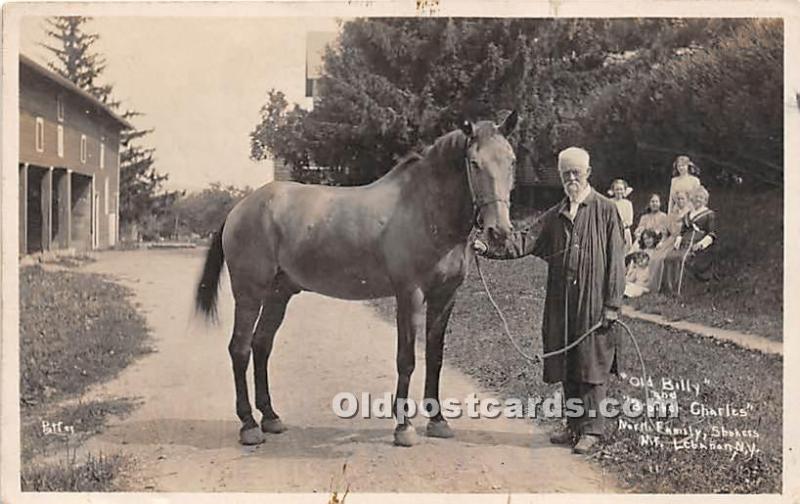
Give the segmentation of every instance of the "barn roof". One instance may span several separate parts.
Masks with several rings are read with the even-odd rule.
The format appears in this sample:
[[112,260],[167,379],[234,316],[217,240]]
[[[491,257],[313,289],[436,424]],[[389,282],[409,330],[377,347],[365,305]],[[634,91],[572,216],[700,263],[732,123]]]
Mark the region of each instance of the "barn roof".
[[134,129],[132,124],[120,116],[105,104],[67,79],[37,63],[27,56],[20,54],[19,57],[20,65],[24,66],[40,76],[45,78],[64,88],[90,102],[96,108],[109,118],[116,123],[123,129]]

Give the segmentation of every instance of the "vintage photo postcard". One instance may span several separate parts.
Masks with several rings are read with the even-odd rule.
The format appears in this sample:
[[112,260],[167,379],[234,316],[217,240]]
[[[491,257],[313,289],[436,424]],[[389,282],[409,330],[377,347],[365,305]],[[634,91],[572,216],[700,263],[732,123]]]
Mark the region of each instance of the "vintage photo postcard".
[[77,502],[514,502],[635,499],[690,500],[758,495],[765,502],[799,502],[797,414],[797,302],[797,174],[800,115],[800,5],[789,2],[554,2],[348,1],[333,2],[79,3],[10,3],[3,5],[2,104],[2,503]]

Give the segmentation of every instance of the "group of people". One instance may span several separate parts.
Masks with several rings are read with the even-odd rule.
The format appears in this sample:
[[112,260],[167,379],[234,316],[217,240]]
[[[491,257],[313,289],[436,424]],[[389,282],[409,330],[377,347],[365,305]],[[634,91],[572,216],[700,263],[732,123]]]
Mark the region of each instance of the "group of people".
[[[575,401],[584,407],[582,415],[568,417],[566,424],[552,434],[549,441],[558,444],[571,444],[575,453],[584,454],[592,452],[604,433],[604,417],[597,412],[607,398],[609,377],[619,370],[619,331],[616,322],[625,292],[660,290],[679,291],[684,268],[700,278],[708,278],[711,273],[711,260],[716,239],[714,213],[707,208],[708,195],[697,176],[697,168],[687,156],[679,156],[675,161],[667,213],[662,212],[660,196],[652,194],[647,211],[633,231],[633,207],[627,199],[630,189],[624,181],[614,181],[611,201],[594,190],[589,182],[591,171],[589,152],[581,148],[571,147],[558,154],[558,169],[566,197],[542,216],[540,232],[516,231],[503,243],[475,241],[473,247],[476,253],[491,259],[515,259],[531,254],[548,261],[547,289],[542,324],[542,350],[548,355],[543,362],[543,378],[546,383],[562,383],[565,401]],[[625,259],[628,255],[633,265],[626,271]]]
[[663,212],[661,196],[656,193],[650,195],[646,211],[641,216],[637,226],[633,232],[634,212],[632,204],[627,198],[633,189],[622,179],[615,179],[607,193],[613,198],[623,224],[627,265],[625,295],[629,297],[638,297],[649,292],[661,292],[667,294],[680,293],[685,276],[689,275],[702,281],[709,281],[713,276],[713,269],[716,234],[715,213],[708,208],[709,194],[698,178],[699,170],[688,156],[678,156],[673,163],[673,176],[670,187],[667,212]]

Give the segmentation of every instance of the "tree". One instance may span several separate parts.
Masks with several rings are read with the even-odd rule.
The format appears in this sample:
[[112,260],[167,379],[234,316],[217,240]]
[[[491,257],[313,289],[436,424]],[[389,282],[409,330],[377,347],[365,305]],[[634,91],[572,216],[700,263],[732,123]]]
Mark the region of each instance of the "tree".
[[[694,51],[718,51],[752,21],[737,19],[403,19],[359,19],[345,23],[336,48],[330,48],[324,58],[324,71],[313,111],[292,108],[271,93],[255,131],[261,149],[288,162],[296,173],[305,173],[311,165],[328,167],[334,184],[362,184],[378,178],[409,150],[417,150],[467,119],[497,119],[501,112],[517,108],[523,120],[511,140],[517,150],[519,166],[553,170],[558,150],[577,143],[592,150],[595,180],[600,184],[637,166],[639,130],[632,124],[644,124],[650,115],[644,100],[635,106],[640,122],[631,122],[631,99],[641,95],[642,83],[658,84],[658,76],[683,88],[664,102],[661,133],[676,129],[682,120],[697,127],[707,122],[713,107],[681,104],[680,96],[691,96],[698,83],[689,81],[682,62]],[[754,89],[760,69],[773,65],[765,75],[773,75],[777,56],[758,47],[755,35],[742,49],[748,56],[736,63],[733,48],[712,69],[740,69],[704,88],[704,99],[722,105],[721,96],[740,87],[734,95],[743,100]],[[715,133],[719,148],[736,141],[729,128],[728,134]],[[773,143],[765,143],[762,158],[770,161],[778,151]],[[698,148],[709,149],[716,140],[705,130]],[[776,139],[773,130],[766,134],[766,120],[753,121],[752,128]],[[763,106],[773,111],[780,94]],[[717,124],[736,124],[728,114]],[[696,130],[686,127],[684,138]],[[694,72],[703,68],[697,58]],[[764,56],[763,64],[754,60]]]
[[691,154],[704,168],[707,178],[729,179],[733,175],[746,178],[751,182],[781,185],[783,176],[783,29],[781,20],[744,20],[727,29],[711,43],[693,45],[672,55],[661,64],[653,65],[610,88],[601,90],[589,99],[584,121],[587,142],[610,163],[626,166],[626,152],[639,147],[660,156],[662,166],[668,166],[667,160],[679,153]]
[[214,182],[202,191],[190,194],[178,200],[173,207],[181,224],[190,231],[205,236],[219,230],[227,215],[236,203],[253,191],[249,186],[241,189],[231,185],[226,186],[219,182]]
[[293,171],[293,179],[300,181],[312,181],[309,169],[310,161],[308,149],[302,129],[307,112],[296,105],[290,110],[285,94],[272,88],[268,94],[268,101],[260,110],[261,119],[251,134],[251,152],[250,156],[252,160],[278,159],[289,164]]
[[73,16],[47,18],[46,22],[49,27],[45,29],[46,34],[54,40],[53,44],[41,43],[42,46],[54,54],[58,63],[52,62],[48,63],[49,68],[112,108],[117,108],[120,103],[111,98],[112,86],[99,84],[99,80],[106,66],[105,58],[92,50],[92,46],[99,38],[98,33],[85,33],[82,26],[92,18]]
[[[106,65],[105,58],[93,50],[93,44],[99,40],[99,34],[86,32],[84,28],[91,18],[86,17],[67,16],[48,18],[46,34],[54,41],[40,44],[55,56],[55,61],[48,63],[51,69],[84,90],[115,111],[119,111],[121,103],[113,98],[113,85],[101,82]],[[175,199],[176,194],[158,194],[167,178],[168,174],[159,174],[155,167],[155,149],[143,146],[140,141],[154,130],[125,129],[121,132],[120,175],[120,220],[124,226],[139,221],[151,213],[160,211],[164,198]],[[120,114],[126,121],[144,114],[134,110],[126,110]]]

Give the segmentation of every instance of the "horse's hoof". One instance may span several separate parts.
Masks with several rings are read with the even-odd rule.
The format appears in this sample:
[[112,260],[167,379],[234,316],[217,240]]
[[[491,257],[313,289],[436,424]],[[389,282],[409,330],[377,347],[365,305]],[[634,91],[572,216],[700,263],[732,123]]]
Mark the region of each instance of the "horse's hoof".
[[396,446],[409,447],[414,446],[417,442],[417,435],[415,430],[413,426],[408,426],[404,428],[399,427],[395,429],[394,434],[394,443]]
[[282,422],[279,418],[269,419],[263,418],[261,424],[261,430],[266,433],[277,434],[281,433],[287,430],[286,426]]
[[256,426],[256,427],[243,428],[240,432],[240,443],[243,445],[255,445],[263,443],[265,440],[264,436],[260,428]]
[[427,437],[443,438],[451,438],[455,436],[454,431],[450,427],[446,420],[439,421],[429,421],[427,425],[426,432]]

